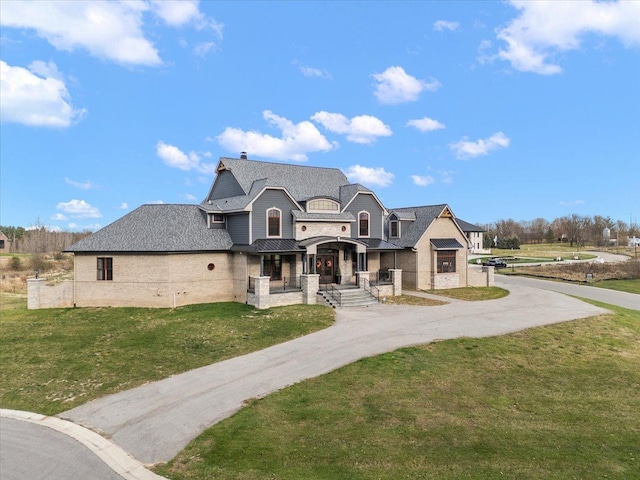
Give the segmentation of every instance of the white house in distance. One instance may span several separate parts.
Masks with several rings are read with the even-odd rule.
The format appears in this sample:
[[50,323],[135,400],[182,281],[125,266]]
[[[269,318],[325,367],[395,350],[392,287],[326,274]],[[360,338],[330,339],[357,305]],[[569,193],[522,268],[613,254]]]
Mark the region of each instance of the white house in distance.
[[425,290],[487,284],[487,277],[471,278],[467,264],[470,241],[467,233],[482,232],[479,228],[457,219],[448,204],[387,209],[371,189],[350,182],[339,169],[285,164],[250,160],[244,154],[239,158],[220,158],[211,189],[200,204],[158,204],[142,206],[70,247],[67,251],[74,253],[73,304],[79,306],[133,306],[166,307],[186,304],[231,301],[245,302],[262,307],[287,303],[316,303],[317,292],[358,286],[374,294],[383,290],[385,295],[397,294],[403,288]]

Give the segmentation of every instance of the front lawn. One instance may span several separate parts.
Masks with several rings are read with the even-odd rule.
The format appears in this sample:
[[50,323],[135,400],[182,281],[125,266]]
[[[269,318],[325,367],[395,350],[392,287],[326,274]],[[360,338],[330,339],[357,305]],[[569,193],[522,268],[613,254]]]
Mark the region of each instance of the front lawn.
[[574,479],[601,478],[625,480],[640,478],[640,312],[608,306],[615,314],[522,331],[501,337],[451,340],[400,350],[364,360],[252,402],[234,416],[207,430],[167,465],[157,466],[156,472],[176,480],[207,479],[425,479]]
[[31,411],[51,415],[74,407],[92,399],[236,356],[268,347],[330,326],[334,322],[333,310],[328,307],[299,305],[262,310],[238,303],[222,303],[186,306],[175,309],[97,308],[26,310],[24,298],[14,306],[14,297],[2,293],[2,313],[0,319],[0,407]]

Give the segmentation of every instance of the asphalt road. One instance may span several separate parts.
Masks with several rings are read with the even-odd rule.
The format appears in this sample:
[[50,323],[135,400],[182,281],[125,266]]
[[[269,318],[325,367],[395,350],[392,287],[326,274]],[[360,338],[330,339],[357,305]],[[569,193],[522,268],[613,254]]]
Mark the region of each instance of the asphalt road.
[[640,310],[640,295],[617,291],[586,285],[578,285],[538,279],[516,276],[501,275],[497,274],[495,278],[496,285],[507,288],[514,286],[522,286],[557,292],[569,295],[593,300],[630,309]]
[[0,479],[5,480],[62,480],[81,479],[124,480],[121,476],[117,474],[105,463],[84,445],[67,435],[47,427],[6,417],[0,417]]

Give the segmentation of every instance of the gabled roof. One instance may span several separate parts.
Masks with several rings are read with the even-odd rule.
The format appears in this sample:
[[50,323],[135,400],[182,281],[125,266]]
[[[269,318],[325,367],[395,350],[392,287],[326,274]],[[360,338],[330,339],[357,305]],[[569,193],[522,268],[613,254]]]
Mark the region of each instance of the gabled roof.
[[226,169],[231,172],[243,190],[248,195],[255,190],[254,181],[265,181],[265,185],[276,187],[284,187],[299,203],[314,197],[327,197],[339,199],[340,195],[340,186],[350,184],[343,172],[336,168],[330,168],[301,165],[296,165],[240,159],[222,157],[219,161],[216,173]]
[[469,223],[465,221],[458,218],[455,219],[456,222],[462,230],[462,231],[466,233],[469,232],[483,232],[487,231],[483,228]]
[[409,218],[411,214],[415,215],[415,220],[402,225],[402,234],[400,238],[394,238],[393,242],[398,245],[405,247],[414,247],[418,242],[424,233],[434,220],[440,216],[444,210],[449,208],[446,204],[441,204],[437,205],[390,209],[389,214],[395,213],[404,219]]
[[68,248],[67,251],[76,253],[87,252],[130,252],[145,253],[212,251],[222,251],[230,249],[232,242],[228,232],[223,229],[207,229],[206,214],[196,205],[152,204],[140,207]]

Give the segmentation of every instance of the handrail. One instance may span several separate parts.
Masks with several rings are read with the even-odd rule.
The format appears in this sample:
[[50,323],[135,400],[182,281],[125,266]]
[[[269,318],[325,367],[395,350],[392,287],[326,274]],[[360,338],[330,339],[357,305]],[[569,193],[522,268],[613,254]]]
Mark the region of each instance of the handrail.
[[342,292],[338,289],[336,289],[333,285],[329,284],[324,284],[325,286],[325,290],[330,297],[340,305],[342,305]]
[[366,291],[368,291],[379,303],[379,289],[373,285],[371,283],[368,279],[364,278],[363,277],[364,282],[363,286]]

